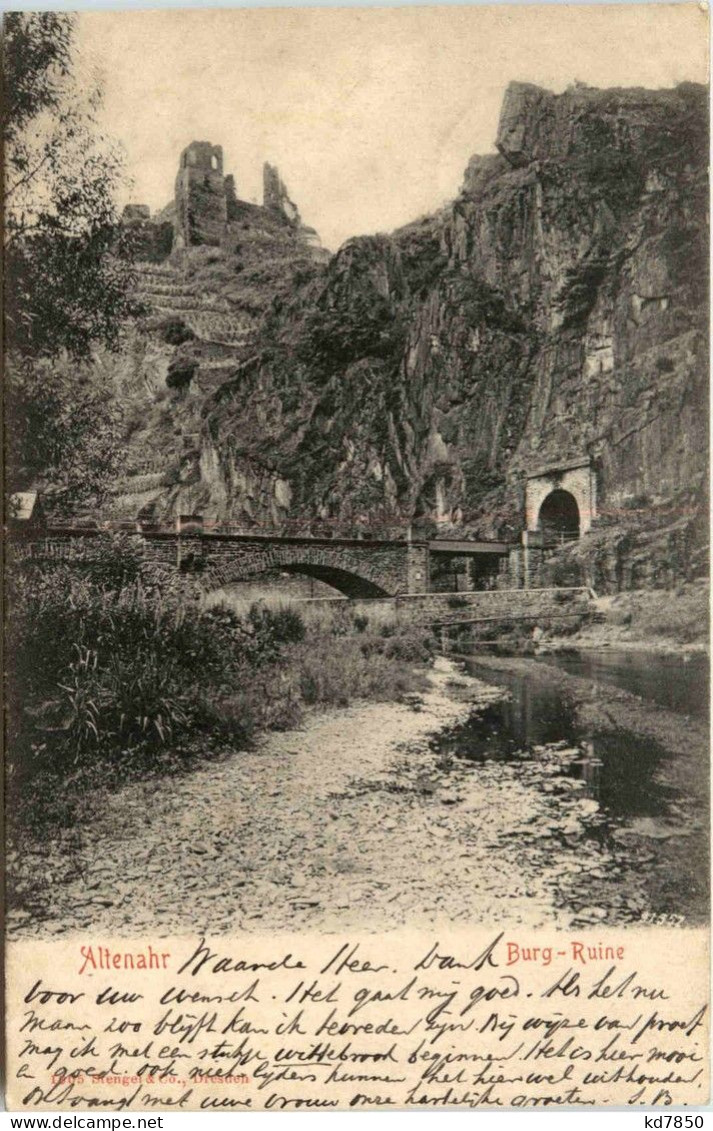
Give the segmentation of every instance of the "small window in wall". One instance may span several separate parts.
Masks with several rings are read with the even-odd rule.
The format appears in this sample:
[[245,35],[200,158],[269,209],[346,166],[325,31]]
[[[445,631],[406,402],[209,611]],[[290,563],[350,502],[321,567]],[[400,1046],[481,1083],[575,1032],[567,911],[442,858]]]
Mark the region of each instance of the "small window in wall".
[[212,169],[217,170],[218,168],[218,160],[216,155],[215,154],[211,156],[211,165]]

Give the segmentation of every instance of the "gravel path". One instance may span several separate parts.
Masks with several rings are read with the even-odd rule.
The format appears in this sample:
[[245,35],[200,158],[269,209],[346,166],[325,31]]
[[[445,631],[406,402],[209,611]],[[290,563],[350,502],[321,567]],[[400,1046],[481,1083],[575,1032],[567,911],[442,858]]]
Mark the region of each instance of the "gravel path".
[[[562,909],[562,888],[606,876],[615,882],[616,864],[595,841],[582,839],[594,803],[581,796],[577,782],[560,775],[566,749],[543,749],[541,762],[469,764],[440,755],[428,741],[433,733],[464,718],[475,704],[484,706],[503,695],[500,690],[458,673],[449,661],[438,660],[421,704],[363,704],[313,717],[303,729],[269,736],[257,750],[239,753],[176,778],[134,783],[107,796],[92,824],[84,826],[69,869],[58,847],[38,858],[38,865],[57,872],[50,908],[31,907],[11,915],[12,933],[50,936],[87,928],[106,934],[225,932],[279,930],[382,930],[403,925],[425,927],[438,922],[570,926],[573,912]],[[601,918],[597,908],[591,908],[590,922]]]

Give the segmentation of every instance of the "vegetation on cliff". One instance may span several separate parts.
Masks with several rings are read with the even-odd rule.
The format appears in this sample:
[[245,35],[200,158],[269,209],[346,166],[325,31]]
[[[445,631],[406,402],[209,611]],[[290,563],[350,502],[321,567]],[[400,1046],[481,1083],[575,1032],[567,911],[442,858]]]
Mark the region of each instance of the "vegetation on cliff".
[[[515,82],[505,94],[495,154],[470,158],[462,189],[452,204],[393,233],[348,240],[330,260],[279,213],[229,197],[221,246],[157,250],[156,233],[172,221],[170,207],[157,218],[153,236],[141,219],[125,228],[126,245],[143,255],[132,297],[147,310],[143,317],[131,318],[125,260],[101,251],[110,230],[112,159],[86,199],[95,208],[70,235],[58,230],[56,247],[83,248],[96,270],[68,273],[101,291],[93,304],[82,291],[78,324],[51,339],[63,351],[93,352],[91,372],[73,364],[38,372],[45,347],[33,336],[50,318],[17,317],[32,361],[9,386],[18,427],[11,433],[15,486],[43,480],[61,486],[55,509],[102,508],[107,517],[166,519],[185,512],[244,527],[311,528],[316,521],[333,530],[402,534],[414,521],[423,530],[516,541],[522,529],[524,481],[533,469],[584,459],[597,469],[597,529],[620,565],[579,562],[581,578],[598,573],[607,587],[652,580],[614,528],[653,548],[653,540],[639,537],[633,501],[645,497],[658,514],[686,511],[687,529],[660,535],[692,546],[693,573],[701,568],[701,523],[690,513],[690,490],[700,513],[707,447],[705,94],[702,88],[684,83],[669,91],[597,90],[577,84],[560,95]],[[14,53],[21,62],[25,35],[37,37],[36,94],[11,111],[9,136],[23,165],[22,132],[36,109],[74,123],[80,111],[68,100],[72,73],[71,19],[17,16]],[[59,141],[46,160],[66,180],[71,165]],[[124,448],[124,465],[110,492],[112,450]],[[55,301],[28,275],[31,302]],[[694,576],[679,553],[670,580]],[[84,108],[82,137],[91,135],[92,106]],[[77,404],[76,422],[62,415],[62,404]],[[98,176],[96,162],[86,161],[86,177]],[[101,352],[120,341],[117,360]],[[99,387],[111,412],[100,415]],[[17,246],[37,247],[27,232]]]
[[[285,223],[261,210],[232,209],[228,258],[214,248],[186,258],[187,283],[178,286],[157,266],[142,271],[167,309],[157,316],[148,314],[131,262],[145,235],[144,228],[118,225],[114,202],[122,167],[112,143],[97,131],[98,90],[86,96],[77,80],[73,17],[54,13],[10,13],[5,20],[5,57],[10,97],[5,107],[4,134],[8,157],[6,256],[8,295],[10,490],[44,486],[52,513],[75,516],[83,507],[95,514],[118,479],[117,461],[148,421],[154,450],[162,427],[173,436],[176,416],[184,411],[208,333],[235,331],[224,320],[258,317],[287,290],[293,273],[305,279],[318,275],[317,254],[308,253]],[[132,540],[101,536],[68,557],[13,556],[9,575],[7,647],[13,661],[8,688],[9,791],[14,812],[37,819],[74,812],[81,791],[96,781],[191,764],[206,748],[240,749],[262,730],[296,725],[304,707],[348,702],[353,697],[391,698],[421,684],[417,666],[431,656],[423,635],[372,633],[346,616],[306,627],[296,612],[254,607],[242,617],[223,607],[204,608],[170,576],[150,571]],[[162,371],[161,398],[146,378],[147,361]],[[199,316],[200,334],[191,327],[194,299],[211,292]],[[171,467],[158,478],[170,484]]]

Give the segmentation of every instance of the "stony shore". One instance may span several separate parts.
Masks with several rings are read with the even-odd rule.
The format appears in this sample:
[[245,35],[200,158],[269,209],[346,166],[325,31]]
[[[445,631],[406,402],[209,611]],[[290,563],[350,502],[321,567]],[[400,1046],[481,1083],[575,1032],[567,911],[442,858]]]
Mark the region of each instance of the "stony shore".
[[[571,926],[600,923],[608,913],[588,902],[587,891],[617,883],[623,868],[607,846],[591,836],[597,806],[573,779],[562,775],[562,762],[573,755],[562,743],[539,751],[537,758],[514,763],[490,762],[477,766],[439,752],[431,737],[502,697],[502,690],[461,674],[449,660],[437,660],[422,700],[403,704],[362,704],[312,717],[302,729],[268,736],[255,750],[233,754],[176,778],[131,783],[96,803],[92,819],[74,830],[73,848],[52,843],[33,849],[35,871],[51,881],[21,893],[24,908],[11,913],[10,929],[18,935],[48,936],[77,931],[122,935],[281,930],[375,930],[443,923]],[[615,920],[645,911],[645,890],[627,879],[626,903],[609,907]]]

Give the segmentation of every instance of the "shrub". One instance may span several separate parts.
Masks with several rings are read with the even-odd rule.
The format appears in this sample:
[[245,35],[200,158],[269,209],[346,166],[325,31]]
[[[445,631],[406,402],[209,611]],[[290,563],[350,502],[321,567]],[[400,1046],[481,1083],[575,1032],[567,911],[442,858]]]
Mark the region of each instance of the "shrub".
[[276,610],[268,610],[268,623],[276,643],[291,643],[301,641],[305,635],[305,625],[299,613],[293,609],[287,608],[280,608]]
[[168,344],[178,346],[194,339],[195,335],[180,317],[175,316],[164,319],[158,328],[163,341]]
[[192,380],[198,367],[198,363],[195,359],[183,358],[175,358],[169,363],[168,372],[166,378],[166,384],[168,388],[180,391],[184,391],[189,387]]
[[137,538],[124,534],[100,534],[92,539],[83,538],[80,543],[68,545],[60,558],[48,548],[46,552],[39,550],[10,574],[11,599],[26,602],[32,596],[42,601],[49,599],[54,591],[58,597],[68,587],[84,582],[100,589],[119,590],[133,583],[141,576],[145,560]]
[[432,641],[421,632],[414,630],[396,635],[387,642],[383,654],[390,659],[396,659],[406,663],[419,664],[425,664],[431,659],[433,654]]
[[248,626],[267,657],[276,655],[280,645],[297,642],[305,637],[305,625],[298,612],[287,607],[276,609],[256,602],[250,608],[247,619]]
[[301,697],[307,705],[345,706],[354,699],[394,700],[411,691],[424,689],[425,678],[410,665],[414,662],[422,662],[423,656],[416,661],[404,657],[386,656],[385,651],[366,652],[363,641],[353,636],[333,640],[329,654],[329,663],[325,663],[324,653],[302,644],[293,656],[299,675]]
[[36,561],[17,565],[13,573],[7,638],[15,657],[9,695],[9,719],[16,781],[41,767],[58,770],[102,755],[114,759],[127,750],[165,746],[201,728],[204,695],[240,678],[240,673],[265,651],[264,633],[250,629],[226,609],[201,613],[197,606],[183,607],[175,592],[161,593],[158,577],[145,582],[139,552],[126,540],[98,537],[82,558]]
[[564,559],[566,560],[554,561],[547,569],[550,582],[553,586],[557,586],[565,588],[582,586],[583,582],[582,571],[580,565],[576,561]]
[[632,510],[634,511],[649,510],[652,505],[650,496],[644,492],[640,494],[634,495],[625,498],[620,505],[622,510]]
[[355,626],[346,604],[328,608],[308,629],[296,609],[255,604],[243,615],[220,603],[206,609],[186,600],[186,589],[177,574],[144,562],[133,539],[99,535],[70,559],[41,558],[14,564],[6,640],[14,659],[8,691],[8,785],[11,808],[21,811],[26,825],[30,808],[71,824],[72,810],[100,779],[105,784],[145,773],[149,768],[174,769],[190,763],[220,743],[243,748],[258,731],[297,726],[305,705],[344,705],[356,698],[394,700],[423,687],[425,677],[414,666],[428,661],[434,645],[426,633],[387,624],[369,634],[366,616]]

